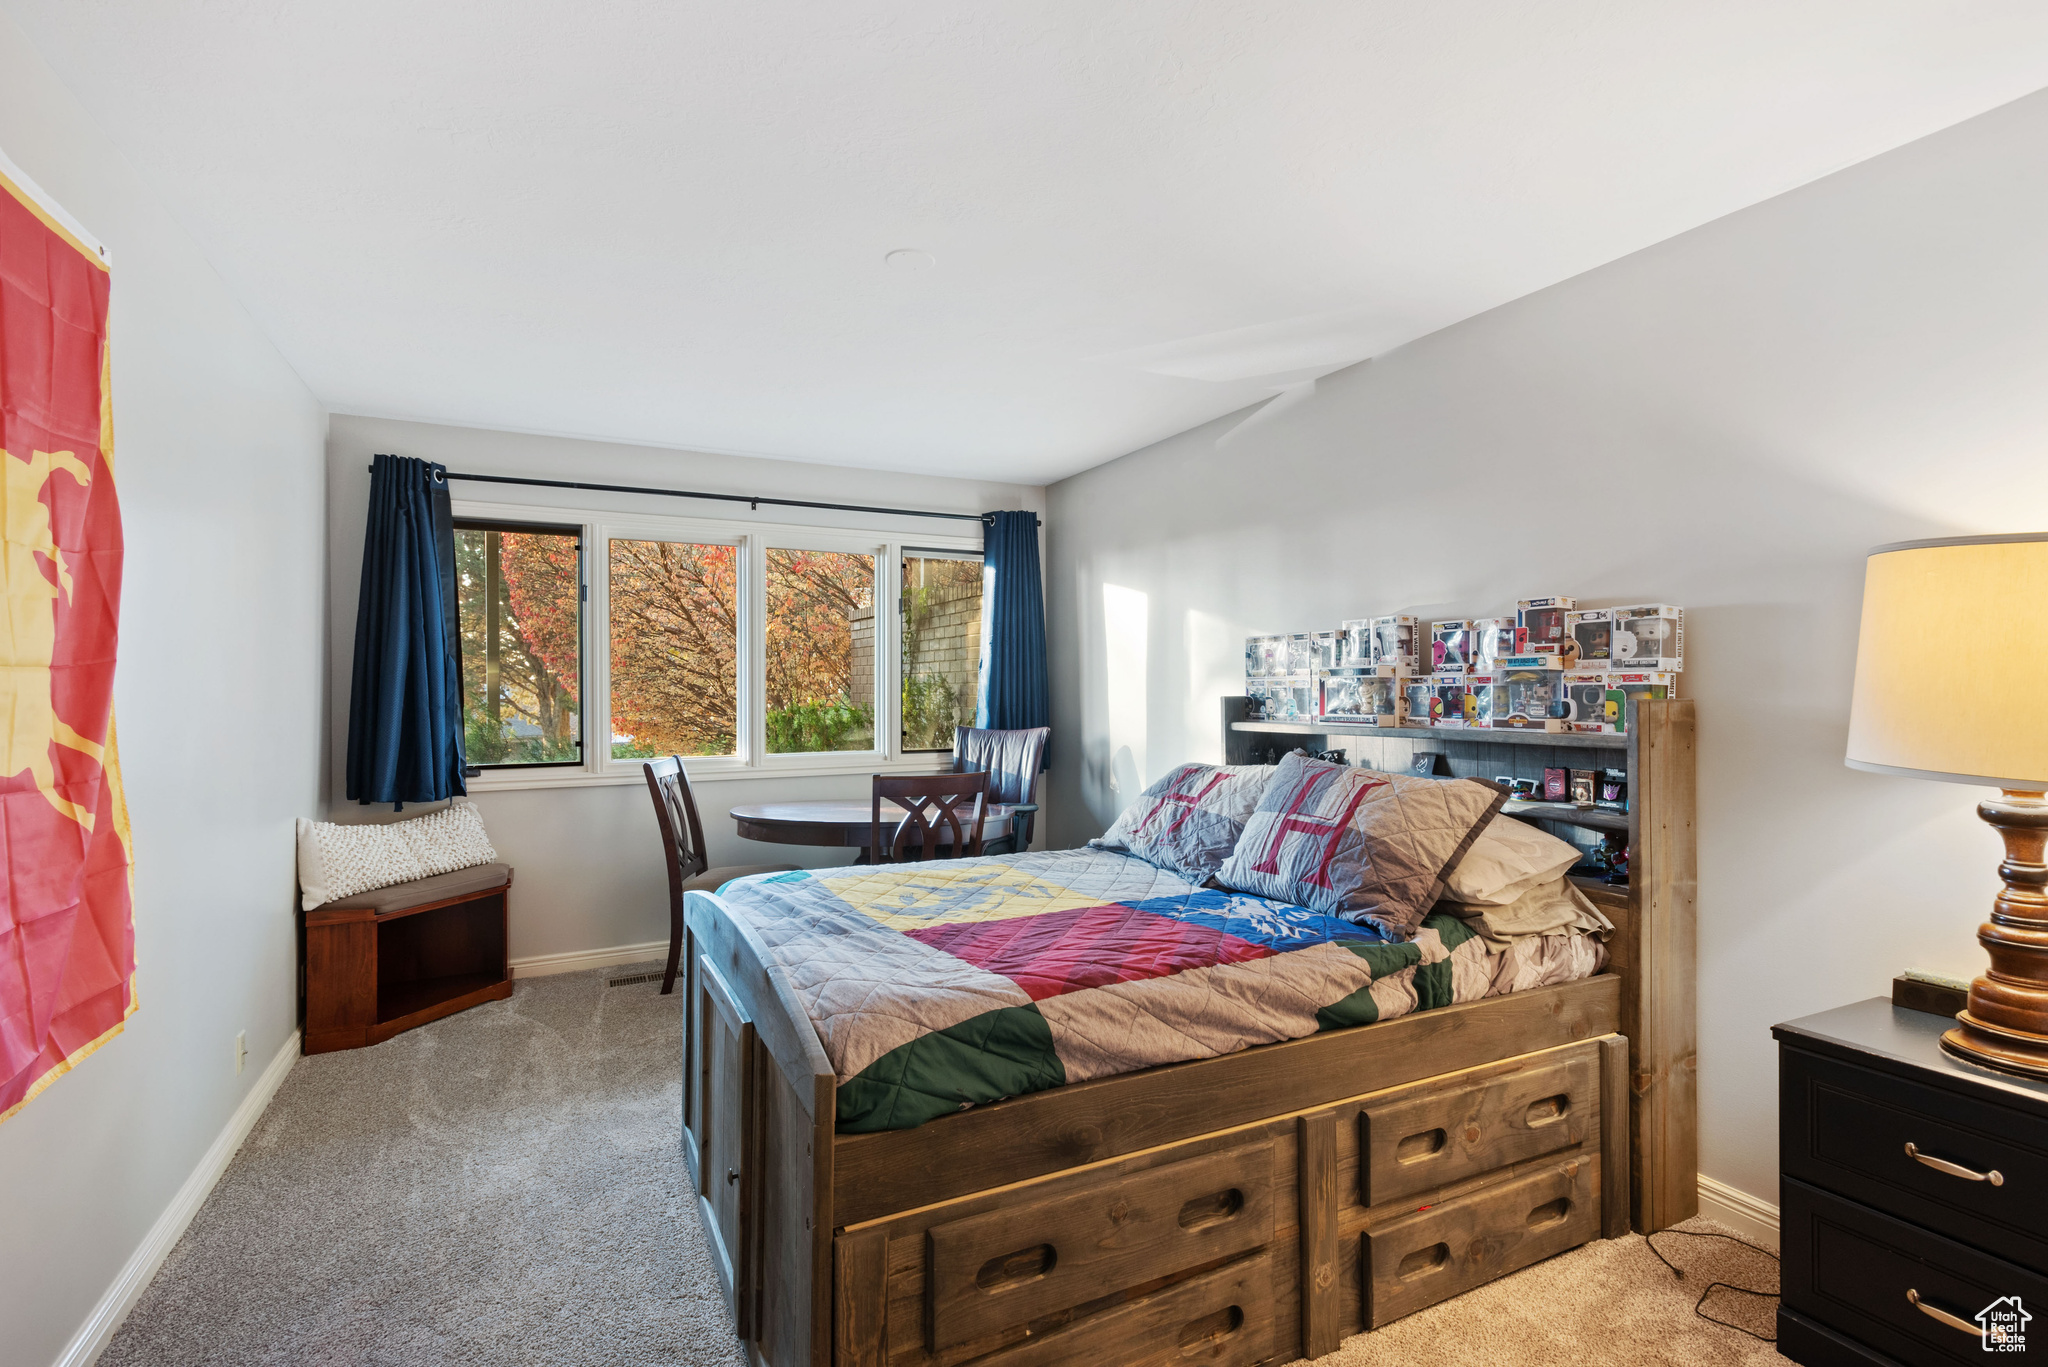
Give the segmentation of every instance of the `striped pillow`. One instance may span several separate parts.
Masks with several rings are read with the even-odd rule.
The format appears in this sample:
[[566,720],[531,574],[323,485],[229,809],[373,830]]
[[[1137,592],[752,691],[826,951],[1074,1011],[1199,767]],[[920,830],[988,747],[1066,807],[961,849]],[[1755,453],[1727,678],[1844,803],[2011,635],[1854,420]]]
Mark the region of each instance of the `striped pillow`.
[[1411,937],[1440,895],[1447,877],[1508,796],[1503,788],[1477,780],[1412,777],[1326,763],[1297,752],[1283,759],[1247,823],[1237,847],[1216,874],[1225,887],[1372,924],[1401,939]]

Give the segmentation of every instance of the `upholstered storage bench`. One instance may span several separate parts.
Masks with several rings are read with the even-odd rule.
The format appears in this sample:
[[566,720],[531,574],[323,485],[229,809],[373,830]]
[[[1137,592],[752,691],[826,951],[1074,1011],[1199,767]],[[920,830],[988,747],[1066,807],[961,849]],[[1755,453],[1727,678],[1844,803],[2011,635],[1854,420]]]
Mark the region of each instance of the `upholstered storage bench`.
[[514,870],[507,864],[489,863],[336,899],[302,913],[301,1004],[303,1051],[308,1054],[363,1047],[478,1004],[512,996],[507,944],[508,896]]

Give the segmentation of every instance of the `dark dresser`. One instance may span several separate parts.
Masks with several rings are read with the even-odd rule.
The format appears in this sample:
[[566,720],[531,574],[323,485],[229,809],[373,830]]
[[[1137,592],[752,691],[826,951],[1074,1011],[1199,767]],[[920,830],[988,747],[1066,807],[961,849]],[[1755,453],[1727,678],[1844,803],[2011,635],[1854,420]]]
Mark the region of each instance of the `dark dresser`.
[[[2048,1085],[1983,1069],[1944,1055],[1937,1041],[1954,1020],[1873,999],[1774,1027],[1780,1045],[1782,1301],[1778,1323],[1780,1353],[1810,1367],[1984,1363],[1987,1351],[2048,1357]],[[1980,1322],[2024,1339],[2024,1347],[1982,1339]]]

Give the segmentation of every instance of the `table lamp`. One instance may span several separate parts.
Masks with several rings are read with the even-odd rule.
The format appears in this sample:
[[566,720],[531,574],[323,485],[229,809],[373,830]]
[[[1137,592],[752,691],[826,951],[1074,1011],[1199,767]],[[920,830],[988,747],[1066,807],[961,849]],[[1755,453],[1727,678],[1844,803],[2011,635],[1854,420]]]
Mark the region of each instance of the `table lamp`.
[[1991,958],[1989,972],[1972,980],[1966,1008],[1941,1041],[1945,1051],[1972,1062],[2036,1077],[2048,1077],[2048,867],[2042,858],[2048,838],[2048,570],[2048,533],[1924,540],[1879,547],[1868,556],[1846,761],[1853,768],[1997,788],[2002,794],[1982,801],[1976,811],[2004,839],[2003,890],[1977,937]]

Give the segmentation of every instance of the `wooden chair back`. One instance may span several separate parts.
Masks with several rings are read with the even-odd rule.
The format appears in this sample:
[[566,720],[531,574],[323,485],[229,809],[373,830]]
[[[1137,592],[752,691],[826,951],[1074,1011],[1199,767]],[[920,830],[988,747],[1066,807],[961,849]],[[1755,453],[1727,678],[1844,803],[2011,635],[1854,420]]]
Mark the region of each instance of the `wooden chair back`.
[[642,767],[654,805],[666,855],[673,907],[681,908],[683,881],[707,869],[708,862],[699,814],[680,755],[646,761]]
[[[873,776],[869,857],[876,863],[936,858],[940,845],[950,845],[956,858],[981,855],[988,794],[987,772],[916,776]],[[906,814],[885,839],[881,812],[885,800],[905,809]],[[972,798],[971,822],[963,822],[960,807]]]

